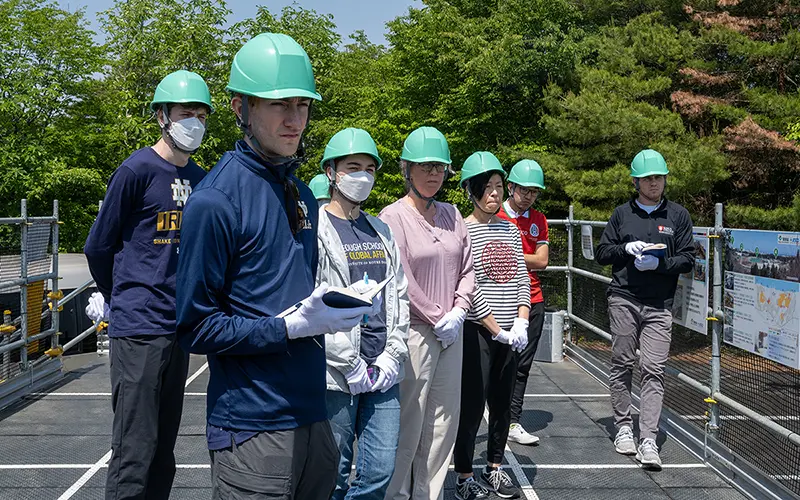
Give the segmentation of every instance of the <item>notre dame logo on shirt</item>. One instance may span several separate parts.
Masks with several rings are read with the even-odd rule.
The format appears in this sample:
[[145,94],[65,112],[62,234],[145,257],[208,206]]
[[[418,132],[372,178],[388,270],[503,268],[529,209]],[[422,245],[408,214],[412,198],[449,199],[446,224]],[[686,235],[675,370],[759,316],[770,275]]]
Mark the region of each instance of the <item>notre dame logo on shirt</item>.
[[173,211],[158,212],[157,216],[157,231],[161,232],[170,231],[179,231],[181,227],[182,217],[182,211],[177,210]]

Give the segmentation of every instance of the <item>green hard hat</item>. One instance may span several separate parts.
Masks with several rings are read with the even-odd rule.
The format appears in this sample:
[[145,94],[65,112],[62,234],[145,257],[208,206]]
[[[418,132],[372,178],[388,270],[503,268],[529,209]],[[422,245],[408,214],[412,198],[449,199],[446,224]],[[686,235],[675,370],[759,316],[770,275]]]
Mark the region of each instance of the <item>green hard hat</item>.
[[484,151],[480,151],[472,154],[465,161],[461,170],[461,186],[463,187],[467,180],[483,173],[497,171],[505,178],[506,174],[500,162],[495,155],[490,152]]
[[329,189],[330,181],[325,174],[318,174],[310,181],[308,185],[317,200],[326,200],[330,199]]
[[654,150],[650,149],[646,149],[638,153],[633,160],[631,164],[631,176],[637,178],[647,177],[653,175],[668,175],[669,173],[666,162],[661,154]]
[[326,162],[350,155],[355,154],[366,154],[372,156],[376,162],[378,170],[382,165],[382,161],[378,153],[376,145],[373,139],[367,131],[357,128],[346,128],[336,133],[329,141],[325,149],[323,157],[320,163],[320,167],[324,171]]
[[152,101],[150,104],[150,109],[155,112],[159,105],[173,103],[202,103],[209,107],[210,111],[213,112],[214,108],[211,103],[211,96],[207,85],[201,76],[193,72],[183,70],[179,70],[172,73],[163,78],[157,87]]
[[528,159],[523,159],[515,164],[512,168],[508,178],[509,182],[526,187],[536,187],[541,189],[545,189],[543,171],[541,167],[536,161]]
[[417,163],[430,162],[440,162],[448,165],[452,163],[448,144],[444,135],[437,128],[423,126],[414,130],[405,140],[400,158],[404,160]]
[[294,39],[287,35],[278,33],[261,33],[244,44],[235,56],[231,67],[229,81],[226,89],[231,92],[268,99],[280,99],[300,97],[323,100],[316,90],[312,65],[306,52]]

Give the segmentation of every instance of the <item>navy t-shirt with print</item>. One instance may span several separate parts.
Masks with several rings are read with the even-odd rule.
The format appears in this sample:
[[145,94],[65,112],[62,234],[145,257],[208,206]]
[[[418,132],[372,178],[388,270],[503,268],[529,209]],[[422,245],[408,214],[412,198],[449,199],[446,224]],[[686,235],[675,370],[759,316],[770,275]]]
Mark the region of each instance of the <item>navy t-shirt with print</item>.
[[101,209],[87,239],[84,250],[90,270],[98,289],[110,303],[111,315],[109,333],[110,337],[125,337],[139,335],[174,335],[176,328],[175,297],[176,291],[176,276],[183,208],[192,190],[205,176],[206,172],[190,159],[187,165],[180,167],[166,161],[149,146],[132,153],[112,175]]
[[[365,272],[369,279],[379,283],[386,278],[386,251],[380,237],[371,226],[363,213],[355,220],[340,219],[329,212],[329,217],[342,243],[344,252],[348,263],[351,282],[363,280]],[[361,356],[368,364],[372,364],[380,353],[385,349],[387,333],[385,303],[379,315],[368,318],[366,326],[362,325],[360,352]]]

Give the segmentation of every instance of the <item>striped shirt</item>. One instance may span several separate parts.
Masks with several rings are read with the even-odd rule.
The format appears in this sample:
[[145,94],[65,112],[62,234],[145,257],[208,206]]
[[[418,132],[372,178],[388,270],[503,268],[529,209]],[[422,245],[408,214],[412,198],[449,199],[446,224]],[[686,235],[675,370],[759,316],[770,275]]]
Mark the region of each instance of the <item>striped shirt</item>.
[[475,295],[472,308],[468,311],[467,319],[476,323],[492,314],[500,327],[507,330],[511,328],[521,306],[530,306],[530,282],[525,263],[520,232],[517,227],[505,220],[484,224],[467,221],[466,225],[471,239],[476,286]]

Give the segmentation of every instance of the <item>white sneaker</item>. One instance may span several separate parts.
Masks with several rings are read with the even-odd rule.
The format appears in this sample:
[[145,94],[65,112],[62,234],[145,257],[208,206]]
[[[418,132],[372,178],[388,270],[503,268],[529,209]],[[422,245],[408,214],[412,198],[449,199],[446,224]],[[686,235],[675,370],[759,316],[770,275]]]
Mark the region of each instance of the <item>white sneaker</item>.
[[614,441],[616,452],[625,455],[633,455],[637,453],[635,442],[632,430],[629,426],[622,426],[619,430]]
[[528,433],[519,423],[514,423],[510,425],[509,431],[508,440],[519,444],[526,445],[533,445],[539,442],[539,438],[536,436]]
[[643,467],[650,470],[659,471],[662,469],[662,462],[660,458],[657,445],[654,439],[650,438],[647,438],[642,440],[637,452],[636,459],[641,463]]

